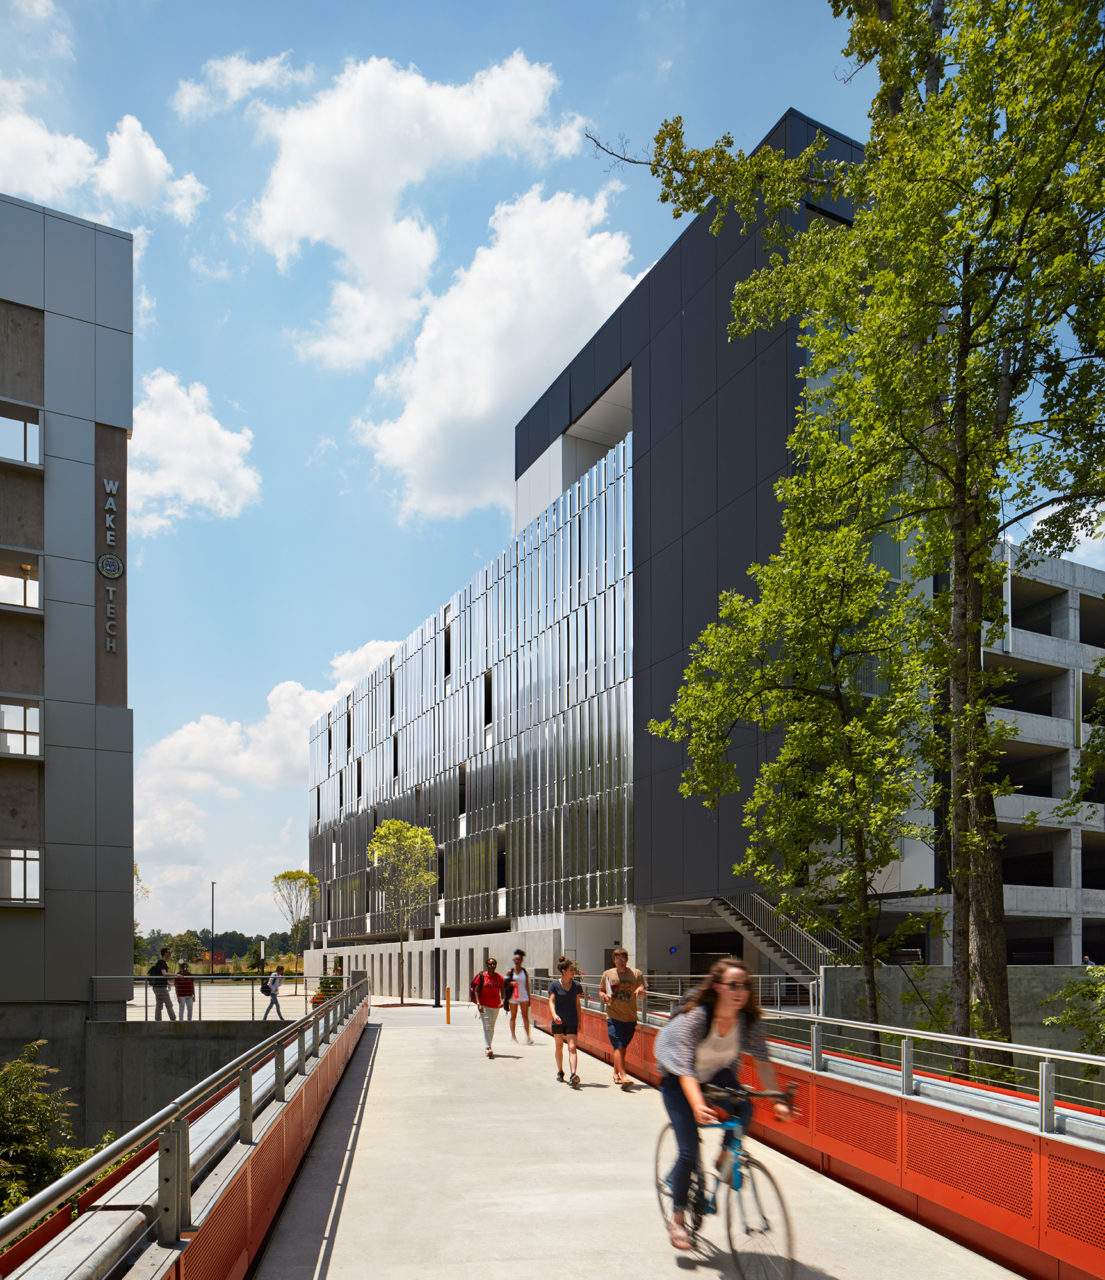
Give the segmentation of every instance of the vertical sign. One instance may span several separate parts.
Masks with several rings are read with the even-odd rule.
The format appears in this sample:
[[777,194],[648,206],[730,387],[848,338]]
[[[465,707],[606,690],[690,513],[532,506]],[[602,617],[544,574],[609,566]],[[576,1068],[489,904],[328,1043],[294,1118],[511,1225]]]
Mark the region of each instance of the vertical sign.
[[126,588],[126,464],[127,434],[124,429],[97,424],[94,507],[96,564],[95,581],[96,643],[96,702],[103,705],[125,706],[127,701]]

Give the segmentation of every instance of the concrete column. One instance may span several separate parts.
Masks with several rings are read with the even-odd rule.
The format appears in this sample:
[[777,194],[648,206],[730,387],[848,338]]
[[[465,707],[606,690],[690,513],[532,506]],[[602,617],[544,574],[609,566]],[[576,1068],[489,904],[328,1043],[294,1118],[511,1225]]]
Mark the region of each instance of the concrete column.
[[950,936],[942,932],[934,932],[930,939],[929,954],[929,964],[933,966],[951,965],[951,943]]
[[1081,888],[1081,830],[1068,830],[1059,832],[1053,837],[1052,857],[1053,867],[1052,884],[1058,888]]
[[622,919],[621,945],[629,952],[629,966],[648,971],[648,915],[647,908],[630,904],[623,908]]
[[1079,637],[1080,613],[1080,600],[1078,591],[1067,590],[1052,599],[1051,606],[1051,633],[1054,637],[1078,641]]
[[1064,920],[1059,920],[1054,938],[1054,964],[1059,965],[1077,965],[1081,963],[1083,951],[1082,930],[1082,917],[1080,915]]

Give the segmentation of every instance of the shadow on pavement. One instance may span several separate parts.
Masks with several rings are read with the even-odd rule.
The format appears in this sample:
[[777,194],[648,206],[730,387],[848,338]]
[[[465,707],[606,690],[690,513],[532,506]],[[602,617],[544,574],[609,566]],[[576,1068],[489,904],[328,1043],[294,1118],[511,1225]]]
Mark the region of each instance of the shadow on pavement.
[[[256,1258],[249,1274],[253,1280],[263,1280],[270,1276],[279,1276],[281,1280],[322,1280],[327,1274],[348,1187],[349,1170],[360,1134],[381,1031],[380,1025],[368,1022],[315,1132],[315,1137],[286,1193],[267,1240]],[[279,1259],[267,1257],[286,1206],[301,1180],[318,1187],[334,1187],[334,1194],[327,1213],[313,1218],[311,1231],[303,1231],[300,1223],[294,1257],[284,1248]]]

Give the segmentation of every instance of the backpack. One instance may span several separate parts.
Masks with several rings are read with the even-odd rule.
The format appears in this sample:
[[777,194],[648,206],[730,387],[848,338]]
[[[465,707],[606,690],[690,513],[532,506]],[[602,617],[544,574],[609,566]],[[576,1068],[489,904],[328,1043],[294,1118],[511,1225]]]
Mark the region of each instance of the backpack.
[[482,988],[484,975],[482,971],[474,977],[470,985],[470,1002],[479,1003],[479,993]]
[[261,982],[260,989],[261,994],[267,996],[271,996],[271,991],[269,985],[269,981],[267,977],[264,977]]

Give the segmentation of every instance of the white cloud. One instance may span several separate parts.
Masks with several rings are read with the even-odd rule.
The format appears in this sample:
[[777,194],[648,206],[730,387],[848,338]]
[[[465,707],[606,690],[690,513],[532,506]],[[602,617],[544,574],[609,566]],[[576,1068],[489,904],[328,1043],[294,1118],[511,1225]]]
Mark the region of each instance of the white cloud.
[[261,89],[276,90],[311,83],[314,73],[310,66],[296,71],[288,65],[289,50],[258,62],[251,62],[241,53],[207,61],[202,68],[202,83],[190,80],[180,80],[172,103],[174,111],[182,119],[199,119],[226,109]]
[[156,323],[156,300],[149,293],[144,283],[138,289],[135,298],[135,325],[137,330],[143,331]]
[[522,156],[538,162],[576,152],[582,139],[582,122],[577,118],[551,120],[548,105],[558,82],[549,67],[533,64],[519,52],[460,85],[432,83],[416,71],[379,58],[349,64],[334,82],[310,101],[286,110],[258,108],[261,133],[277,145],[277,155],[263,193],[248,214],[249,233],[286,270],[305,244],[325,244],[339,254],[340,276],[332,287],[329,315],[321,326],[299,338],[299,353],[330,367],[352,369],[383,356],[417,321],[425,304],[424,292],[438,253],[437,236],[416,211],[403,207],[403,197],[435,171],[461,168],[492,155]]
[[606,216],[610,187],[591,200],[561,192],[545,198],[537,186],[512,203],[498,206],[491,220],[492,241],[477,251],[469,268],[458,272],[450,289],[430,304],[411,357],[376,378],[376,389],[403,402],[399,416],[387,421],[358,420],[353,433],[372,450],[378,465],[397,471],[402,479],[402,513],[452,517],[489,504],[513,506],[512,428],[536,396],[568,362],[586,338],[624,298],[635,281],[628,272],[630,245],[624,234],[598,230]]
[[214,280],[226,280],[230,274],[229,268],[225,262],[210,263],[200,255],[196,254],[192,256],[189,262],[189,266],[193,273],[204,278]]
[[167,158],[134,116],[127,114],[119,123],[115,132],[108,135],[108,155],[96,168],[95,185],[104,197],[121,205],[149,209],[162,208],[185,225],[190,223],[197,207],[207,196],[206,189],[191,172],[178,179],[172,177],[173,169]]
[[[35,51],[51,57],[70,59],[74,57],[71,33],[71,25],[67,16],[59,10],[52,0],[12,0],[11,6],[13,15],[29,23],[44,27],[45,47]],[[24,57],[30,52],[25,46],[21,51]]]
[[188,515],[202,514],[224,518],[237,516],[260,495],[261,475],[246,463],[253,436],[247,428],[235,433],[223,427],[212,413],[208,390],[198,382],[185,387],[175,375],[159,368],[143,378],[144,399],[136,406],[128,472],[129,524],[134,533],[157,534]]
[[107,155],[101,158],[95,148],[81,138],[52,131],[44,121],[27,110],[28,98],[44,91],[41,85],[25,79],[0,79],[0,189],[45,204],[74,203],[81,195],[96,202],[96,208],[85,210],[100,218],[119,219],[112,209],[102,210],[103,200],[129,215],[137,211],[162,212],[185,224],[190,223],[198,206],[207,196],[207,190],[191,172],[177,179],[168,159],[134,115],[125,115],[107,139]]

